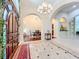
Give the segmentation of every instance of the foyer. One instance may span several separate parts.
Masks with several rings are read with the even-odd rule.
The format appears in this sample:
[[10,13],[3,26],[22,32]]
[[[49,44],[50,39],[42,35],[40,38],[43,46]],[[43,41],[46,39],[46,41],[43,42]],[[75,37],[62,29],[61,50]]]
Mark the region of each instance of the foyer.
[[[8,4],[7,2],[5,8],[4,13],[4,17],[5,23],[6,23],[4,27],[7,28],[4,30],[8,30],[3,34],[6,34],[6,59],[79,59],[79,28],[79,0],[20,0],[14,1],[16,0],[8,0]],[[42,4],[43,2],[47,4]],[[9,9],[10,9],[9,11],[7,10]],[[6,7],[9,6],[8,8]]]

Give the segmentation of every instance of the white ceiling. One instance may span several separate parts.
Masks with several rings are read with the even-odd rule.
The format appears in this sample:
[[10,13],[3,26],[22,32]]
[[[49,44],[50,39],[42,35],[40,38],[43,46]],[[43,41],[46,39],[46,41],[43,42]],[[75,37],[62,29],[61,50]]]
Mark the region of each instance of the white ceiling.
[[[30,3],[30,7],[32,4],[32,6],[37,7],[42,4],[44,0],[27,0],[26,4],[27,2],[28,6]],[[52,6],[55,2],[56,3],[60,2],[60,0],[45,0],[45,2],[50,3]]]
[[55,15],[56,18],[60,18],[63,17],[70,18],[67,20],[70,20],[74,17],[79,14],[79,2],[74,2],[67,4],[60,7],[57,11]]
[[[65,0],[45,0],[47,3],[51,4],[54,10],[54,12],[52,12],[55,15],[57,16],[59,13],[66,13],[66,14],[71,13],[76,10],[79,9],[79,2],[75,2],[74,3],[73,2],[71,3],[69,2],[69,4],[67,3],[67,0],[66,1],[67,4],[65,6],[64,3],[63,3]],[[23,17],[22,18],[25,17],[27,14],[34,12],[33,13],[37,13],[38,14],[36,11],[38,7],[40,5],[42,4],[43,0],[21,0],[22,3],[22,6],[27,6],[27,7],[22,8],[22,11],[24,11],[24,12],[22,12]],[[56,7],[56,4],[58,6],[58,4],[60,4],[60,6],[59,7]],[[77,7],[75,7],[73,8],[74,5],[76,5]],[[61,6],[61,5],[64,5],[64,6]],[[62,4],[59,3],[62,3]],[[69,1],[69,0],[68,0]],[[73,0],[72,0],[73,1]],[[61,7],[60,6],[61,6]],[[56,8],[57,8],[57,9]]]
[[66,13],[70,13],[78,9],[79,9],[79,2],[73,2],[75,3],[68,4],[63,6],[58,9],[60,10],[56,12],[60,13],[62,12]]
[[[39,4],[41,4],[44,0],[28,0],[31,2],[38,5]],[[44,1],[51,4],[52,4],[57,1],[59,0],[46,0]]]

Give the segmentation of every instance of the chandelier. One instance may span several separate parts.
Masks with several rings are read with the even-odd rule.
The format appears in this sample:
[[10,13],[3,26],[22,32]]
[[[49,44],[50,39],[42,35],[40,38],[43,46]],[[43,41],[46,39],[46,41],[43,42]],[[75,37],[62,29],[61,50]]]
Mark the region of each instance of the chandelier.
[[53,9],[51,4],[46,3],[45,0],[44,1],[39,7],[38,5],[37,11],[42,14],[48,14],[52,12],[52,8]]

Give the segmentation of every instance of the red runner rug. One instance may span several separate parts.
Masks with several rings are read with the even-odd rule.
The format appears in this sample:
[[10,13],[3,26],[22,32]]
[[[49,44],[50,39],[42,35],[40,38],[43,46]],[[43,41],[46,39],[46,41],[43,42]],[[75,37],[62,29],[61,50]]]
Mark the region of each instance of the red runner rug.
[[[30,52],[29,44],[25,44],[21,46],[18,56],[16,59],[31,59],[30,55],[31,57]],[[14,59],[14,58],[13,57],[13,59]]]

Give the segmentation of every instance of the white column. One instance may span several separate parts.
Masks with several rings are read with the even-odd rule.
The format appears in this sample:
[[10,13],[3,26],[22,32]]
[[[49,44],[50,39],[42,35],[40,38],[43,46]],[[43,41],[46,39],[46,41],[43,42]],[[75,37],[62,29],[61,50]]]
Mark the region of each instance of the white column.
[[24,42],[23,37],[23,29],[22,20],[19,20],[19,42],[20,44]]

